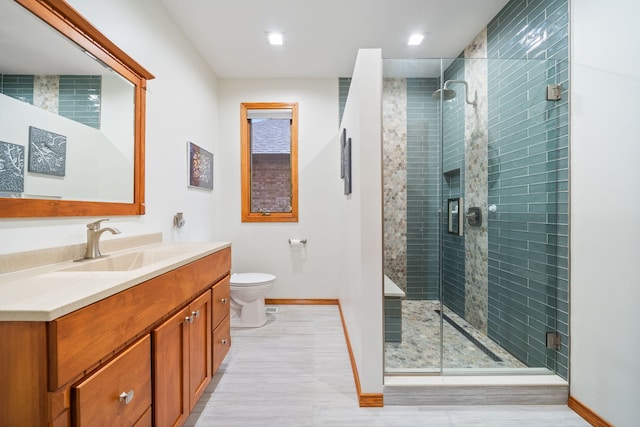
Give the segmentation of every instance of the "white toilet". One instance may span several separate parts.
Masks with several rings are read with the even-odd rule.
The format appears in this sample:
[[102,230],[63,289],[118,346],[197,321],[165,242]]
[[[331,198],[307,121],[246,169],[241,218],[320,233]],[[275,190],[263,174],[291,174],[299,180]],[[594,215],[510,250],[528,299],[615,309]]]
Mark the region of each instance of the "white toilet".
[[267,320],[264,299],[273,287],[275,279],[274,275],[263,273],[235,273],[231,275],[230,283],[231,313],[231,327],[259,327],[264,325]]

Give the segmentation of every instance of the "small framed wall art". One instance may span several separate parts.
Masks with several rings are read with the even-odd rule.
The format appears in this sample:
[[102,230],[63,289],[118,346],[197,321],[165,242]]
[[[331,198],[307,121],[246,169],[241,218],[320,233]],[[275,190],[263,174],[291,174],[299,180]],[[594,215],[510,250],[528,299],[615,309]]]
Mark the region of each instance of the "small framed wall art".
[[24,167],[25,147],[7,142],[0,141],[0,192],[21,193],[24,191]]
[[213,154],[208,151],[189,141],[187,142],[188,160],[188,170],[189,186],[204,189],[213,190]]
[[30,126],[29,129],[29,156],[28,171],[31,172],[59,176],[65,176],[66,168],[66,155],[67,137],[56,133]]
[[346,142],[344,150],[344,194],[347,195],[351,194],[352,190],[352,139],[349,137]]
[[345,172],[344,167],[345,165],[344,156],[346,144],[346,128],[343,128],[340,140],[340,153],[341,157],[340,158],[340,176],[343,180],[344,178],[344,174]]

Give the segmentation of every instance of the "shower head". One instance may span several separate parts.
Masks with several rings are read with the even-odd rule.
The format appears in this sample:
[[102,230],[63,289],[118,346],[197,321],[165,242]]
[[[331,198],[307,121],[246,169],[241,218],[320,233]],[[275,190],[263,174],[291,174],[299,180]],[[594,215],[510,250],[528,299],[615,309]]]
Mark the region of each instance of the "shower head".
[[439,99],[442,95],[442,99],[446,101],[455,98],[456,94],[454,90],[448,88],[448,84],[459,83],[464,84],[465,88],[465,99],[466,103],[475,106],[477,105],[477,93],[476,93],[473,101],[469,101],[468,85],[465,80],[447,80],[444,84],[442,89],[439,89],[434,92],[432,96]]
[[432,95],[434,98],[439,99],[442,97],[444,101],[450,100],[456,97],[456,93],[454,90],[450,89],[439,89],[435,91],[434,91]]

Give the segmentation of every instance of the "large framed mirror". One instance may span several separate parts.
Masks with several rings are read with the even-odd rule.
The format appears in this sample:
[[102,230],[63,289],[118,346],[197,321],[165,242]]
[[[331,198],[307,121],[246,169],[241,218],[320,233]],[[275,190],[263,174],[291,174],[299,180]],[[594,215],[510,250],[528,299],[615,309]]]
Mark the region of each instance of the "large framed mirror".
[[144,192],[145,82],[155,77],[104,36],[64,0],[5,0],[0,3],[0,141],[0,217],[50,217],[73,216],[140,215],[145,213]]

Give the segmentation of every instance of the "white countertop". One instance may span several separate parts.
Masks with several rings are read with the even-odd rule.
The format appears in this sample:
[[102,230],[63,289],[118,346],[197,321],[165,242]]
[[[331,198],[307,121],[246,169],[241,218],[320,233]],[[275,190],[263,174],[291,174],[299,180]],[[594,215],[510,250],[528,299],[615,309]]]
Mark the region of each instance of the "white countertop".
[[106,259],[84,261],[80,263],[71,261],[47,265],[0,275],[0,321],[50,321],[186,264],[230,246],[230,242],[206,242],[204,243],[157,243],[109,253],[108,256],[114,258],[129,253],[143,251],[151,253],[170,252],[162,259],[145,266],[128,271],[59,271],[68,268],[76,268],[81,265]]

